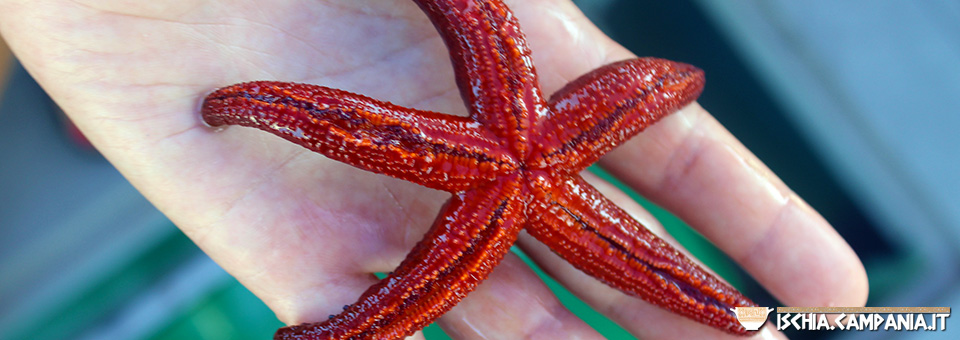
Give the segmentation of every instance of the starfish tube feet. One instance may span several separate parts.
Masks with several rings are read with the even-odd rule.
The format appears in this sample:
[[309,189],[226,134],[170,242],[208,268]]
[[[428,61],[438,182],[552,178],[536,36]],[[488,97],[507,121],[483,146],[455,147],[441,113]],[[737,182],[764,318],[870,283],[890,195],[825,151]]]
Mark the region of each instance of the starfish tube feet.
[[479,189],[456,195],[447,203],[431,229],[393,273],[368,289],[357,302],[325,322],[280,328],[274,338],[278,340],[341,339],[398,339],[410,335],[429,324],[456,304],[484,280],[509,250],[524,224],[523,203],[517,175],[497,181]]
[[545,198],[532,208],[530,222],[526,229],[530,234],[580,270],[615,288],[705,324],[736,334],[747,334],[730,308],[756,305],[735,289],[698,266],[669,244],[647,229],[578,176],[565,181],[553,190],[539,194]]

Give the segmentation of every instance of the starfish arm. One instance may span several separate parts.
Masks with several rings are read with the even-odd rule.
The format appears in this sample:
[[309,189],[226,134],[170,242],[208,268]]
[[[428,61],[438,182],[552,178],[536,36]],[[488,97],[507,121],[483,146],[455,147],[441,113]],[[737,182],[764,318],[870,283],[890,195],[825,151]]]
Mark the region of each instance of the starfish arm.
[[510,249],[524,223],[518,176],[514,175],[483,187],[456,195],[447,204],[433,226],[395,271],[365,292],[356,303],[345,308],[343,312],[324,322],[281,328],[274,339],[396,339],[410,335],[430,323],[455,305],[484,280]]
[[468,106],[471,116],[502,137],[509,139],[519,154],[526,154],[527,148],[520,131],[529,130],[529,114],[546,114],[546,103],[541,92],[533,63],[530,49],[513,13],[500,0],[415,0],[434,24],[448,47],[456,76],[456,81],[465,102]]
[[515,169],[516,161],[497,143],[497,138],[471,119],[401,107],[344,91],[313,85],[276,82],[250,82],[222,88],[207,96],[202,108],[203,120],[213,126],[232,124],[254,127],[269,132],[336,160],[367,170],[392,176],[437,189],[455,192],[462,191],[493,180],[498,174]]
[[574,176],[549,189],[539,189],[538,200],[530,206],[528,232],[577,268],[615,288],[700,322],[732,333],[745,334],[746,330],[740,324],[729,308],[741,306],[755,306],[753,302],[743,296],[735,289],[701,268],[673,247],[647,229],[578,176]]
[[538,141],[532,154],[533,160],[527,163],[535,167],[545,168],[553,167],[568,174],[575,174],[596,161],[607,152],[665,116],[694,101],[703,90],[704,76],[702,71],[690,65],[657,58],[637,58],[610,64],[595,70],[569,83],[550,98],[551,115],[537,122],[536,133]]

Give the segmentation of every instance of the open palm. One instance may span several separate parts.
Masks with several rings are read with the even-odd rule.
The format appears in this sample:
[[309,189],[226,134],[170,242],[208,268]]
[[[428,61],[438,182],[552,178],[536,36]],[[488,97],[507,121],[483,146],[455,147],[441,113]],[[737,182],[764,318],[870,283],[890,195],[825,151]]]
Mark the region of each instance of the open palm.
[[[355,169],[256,130],[239,128],[217,131],[202,124],[197,110],[204,95],[217,87],[248,80],[280,80],[321,84],[420,109],[465,115],[446,51],[433,27],[413,3],[405,0],[253,1],[100,1],[0,0],[0,30],[25,66],[113,164],[208,254],[270,306],[285,323],[320,321],[354,300],[377,279],[371,273],[391,271],[422,236],[449,194]],[[685,219],[740,263],[786,305],[860,305],[866,299],[866,278],[859,260],[833,229],[696,104],[658,123],[602,159],[600,163],[631,186]],[[561,338],[597,336],[594,331],[571,315],[518,259],[509,255],[486,283],[440,320],[449,333],[460,338],[516,338],[528,335]],[[550,94],[568,81],[600,65],[632,56],[596,30],[568,0],[509,1],[532,45],[544,92]],[[726,335],[625,295],[580,273],[524,234],[518,243],[555,278],[628,330],[642,337]],[[647,213],[608,186],[598,183],[598,188],[657,232],[657,224]]]

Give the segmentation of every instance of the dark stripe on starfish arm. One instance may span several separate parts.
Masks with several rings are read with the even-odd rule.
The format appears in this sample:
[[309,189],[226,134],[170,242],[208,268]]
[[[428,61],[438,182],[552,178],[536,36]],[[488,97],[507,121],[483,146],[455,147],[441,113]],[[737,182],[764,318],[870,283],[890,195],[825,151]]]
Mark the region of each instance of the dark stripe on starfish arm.
[[471,119],[438,113],[405,108],[344,91],[314,85],[274,82],[250,82],[220,89],[208,96],[203,105],[202,112],[205,122],[214,126],[233,124],[255,127],[286,139],[331,158],[363,169],[385,174],[437,189],[455,192],[462,191],[493,180],[496,176],[517,168],[516,162],[507,150],[496,142],[496,137]]
[[524,134],[529,130],[531,115],[545,113],[547,105],[539,87],[530,49],[514,15],[501,1],[481,0],[415,0],[431,20],[443,38],[449,50],[459,90],[473,117],[500,136],[508,140],[518,155],[525,155],[529,150]]
[[581,178],[577,177],[567,181],[542,197],[553,197],[545,206],[534,206],[527,231],[577,268],[615,288],[695,320],[731,333],[742,334],[746,332],[729,308],[756,305],[735,289],[704,270],[666,242],[659,238],[598,192]]
[[536,123],[537,142],[534,146],[534,159],[527,163],[534,167],[546,168],[560,166],[565,173],[575,174],[596,161],[604,154],[667,115],[694,101],[702,91],[704,83],[703,72],[695,67],[685,64],[657,58],[638,58],[613,63],[597,69],[569,83],[550,98],[551,114]]
[[484,280],[510,249],[524,223],[523,205],[517,174],[478,189],[454,196],[444,208],[431,229],[393,273],[368,289],[357,302],[349,306],[341,313],[324,322],[287,327],[279,330],[274,339],[396,339],[410,335],[432,322],[455,305]]

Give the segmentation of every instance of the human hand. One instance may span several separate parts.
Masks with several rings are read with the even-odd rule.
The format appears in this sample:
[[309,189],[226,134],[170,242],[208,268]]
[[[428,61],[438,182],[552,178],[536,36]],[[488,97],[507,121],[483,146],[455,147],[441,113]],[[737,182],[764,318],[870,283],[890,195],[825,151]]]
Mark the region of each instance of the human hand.
[[[410,2],[329,1],[315,4],[294,1],[213,3],[189,1],[153,3],[34,1],[0,1],[0,29],[24,64],[108,159],[160,209],[216,261],[249,288],[288,323],[324,320],[376,281],[370,273],[391,271],[431,224],[446,194],[359,170],[332,161],[258,131],[236,128],[217,132],[202,124],[196,111],[202,96],[215,88],[244,80],[267,79],[321,84],[420,109],[462,114],[466,112],[456,89],[445,48],[425,16]],[[858,259],[832,228],[696,104],[660,121],[601,160],[601,164],[650,199],[670,209],[716,243],[787,305],[858,305],[866,298],[866,278]],[[516,338],[527,335],[560,337],[595,336],[592,330],[563,309],[531,271],[510,254],[485,284],[440,320],[442,326],[460,337]],[[532,48],[545,94],[552,93],[568,81],[601,65],[632,56],[598,31],[567,1],[509,2],[522,24]],[[562,283],[631,332],[643,337],[717,335],[713,330],[619,292],[580,273],[525,235],[519,245]],[[660,225],[610,186],[594,184],[653,230]]]

